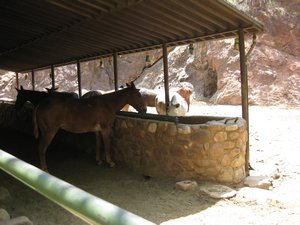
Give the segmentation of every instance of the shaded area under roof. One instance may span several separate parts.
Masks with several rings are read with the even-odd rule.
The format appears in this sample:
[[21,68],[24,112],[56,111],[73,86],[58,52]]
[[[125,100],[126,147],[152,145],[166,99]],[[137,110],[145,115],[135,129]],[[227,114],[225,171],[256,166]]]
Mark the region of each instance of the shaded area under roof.
[[123,54],[151,49],[160,48],[163,43],[172,46],[184,44],[196,41],[200,41],[237,36],[237,30],[242,29],[247,33],[255,33],[263,31],[262,25],[223,1],[219,0],[101,0],[78,0],[74,1],[64,0],[8,0],[10,1],[0,0],[0,69],[18,72],[47,67],[51,65],[61,64],[83,59],[110,55],[116,52]]

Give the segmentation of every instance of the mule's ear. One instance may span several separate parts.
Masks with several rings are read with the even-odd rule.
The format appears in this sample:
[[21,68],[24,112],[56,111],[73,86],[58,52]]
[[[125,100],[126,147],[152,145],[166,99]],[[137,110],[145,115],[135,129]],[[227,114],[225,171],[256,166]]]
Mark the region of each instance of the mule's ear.
[[132,84],[126,83],[126,87],[130,87],[131,85]]
[[130,85],[135,88],[135,86],[134,81],[131,81]]
[[23,86],[21,84],[20,89],[20,90],[24,90]]

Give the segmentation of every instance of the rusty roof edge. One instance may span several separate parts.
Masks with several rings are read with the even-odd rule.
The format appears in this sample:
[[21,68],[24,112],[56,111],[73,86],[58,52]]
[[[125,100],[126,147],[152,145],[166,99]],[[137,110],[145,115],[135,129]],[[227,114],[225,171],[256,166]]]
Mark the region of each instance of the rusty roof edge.
[[238,16],[244,20],[247,20],[253,24],[253,28],[254,26],[259,32],[263,32],[264,31],[264,27],[262,23],[253,18],[245,12],[242,11],[236,8],[236,7],[229,3],[224,1],[225,0],[217,0],[217,2],[223,5],[226,9],[234,11]]
[[[186,39],[178,40],[170,42],[165,43],[168,47],[172,47],[177,46],[186,45],[190,43],[194,43],[203,41],[218,40],[235,37],[238,33],[239,29],[235,29],[227,31],[216,34],[210,34],[202,36]],[[23,73],[31,72],[32,70],[37,71],[48,69],[53,65],[55,67],[65,66],[67,65],[76,64],[77,61],[84,62],[95,60],[112,56],[115,52],[110,52],[110,53],[99,54],[95,53],[94,52],[95,56],[88,56],[84,55],[79,57],[75,59],[71,59],[60,62],[55,63],[38,67],[39,68],[30,68],[23,70],[18,71],[14,71],[14,72]],[[158,44],[154,45],[151,45],[139,48],[122,50],[116,52],[119,55],[123,55],[140,52],[152,50],[155,50],[161,48],[163,44]],[[261,31],[254,26],[248,26],[250,27],[245,27],[239,28],[245,31],[245,33],[256,33]]]

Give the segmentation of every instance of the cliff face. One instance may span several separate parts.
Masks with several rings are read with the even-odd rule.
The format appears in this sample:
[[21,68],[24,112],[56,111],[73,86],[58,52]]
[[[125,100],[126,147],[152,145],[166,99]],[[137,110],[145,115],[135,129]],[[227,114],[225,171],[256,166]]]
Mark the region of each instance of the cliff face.
[[[252,16],[262,22],[265,28],[265,32],[258,36],[257,44],[248,61],[249,93],[250,103],[262,105],[277,105],[281,104],[288,105],[299,105],[300,101],[299,93],[300,89],[300,62],[299,58],[300,54],[300,27],[299,23],[300,19],[300,4],[299,0],[290,1],[244,1],[237,5],[245,10]],[[227,103],[236,104],[240,102],[239,94],[238,90],[240,86],[239,82],[238,61],[238,55],[231,49],[229,41],[223,41],[209,48],[209,57],[215,62],[217,69],[219,81],[218,86],[218,91],[215,96],[216,103]],[[251,37],[249,37],[246,46],[248,50],[251,43]]]
[[[249,98],[250,104],[265,105],[300,105],[300,99],[299,95],[300,87],[300,19],[300,0],[294,0],[289,1],[279,0],[267,1],[263,0],[246,0],[242,1],[232,1],[236,6],[264,24],[265,32],[257,36],[257,43],[253,51],[249,56],[248,61],[248,70]],[[194,99],[196,100],[207,101],[218,104],[241,104],[240,79],[239,52],[233,49],[234,39],[225,39],[227,40],[203,42],[195,44],[193,54],[189,55],[187,46],[177,48],[169,54],[170,67],[169,69],[171,85],[176,85],[176,83],[185,81],[193,85],[195,90]],[[158,86],[162,78],[162,71],[155,72],[156,68],[143,76],[144,81],[155,80]],[[246,36],[246,53],[252,44],[252,36]],[[149,82],[143,82],[144,85]]]
[[[294,0],[267,0],[230,0],[233,4],[264,24],[265,32],[258,35],[256,45],[248,60],[249,104],[266,105],[300,105],[299,93],[300,89],[300,24],[300,0]],[[239,52],[233,49],[234,39],[203,42],[194,44],[192,55],[187,45],[169,49],[169,80],[170,86],[184,85],[193,87],[194,91],[193,99],[199,101],[205,101],[217,104],[241,104],[239,61]],[[152,88],[163,88],[163,73],[162,50],[147,52],[127,55],[119,57],[118,61],[119,75],[118,80],[120,85],[136,79],[136,84],[141,87]],[[108,90],[114,88],[112,59],[106,58],[104,59],[82,63],[82,83],[83,93],[88,90],[97,89]],[[56,68],[56,84],[61,91],[77,91],[77,74],[75,65]],[[15,82],[13,73],[6,73],[6,76],[0,76],[1,97],[15,98]],[[36,72],[35,86],[37,90],[41,90],[45,87],[51,87],[50,70]],[[20,83],[26,88],[31,88],[30,75],[20,74]],[[246,36],[246,53],[250,47],[252,40],[252,36]],[[150,62],[145,61],[147,54]]]

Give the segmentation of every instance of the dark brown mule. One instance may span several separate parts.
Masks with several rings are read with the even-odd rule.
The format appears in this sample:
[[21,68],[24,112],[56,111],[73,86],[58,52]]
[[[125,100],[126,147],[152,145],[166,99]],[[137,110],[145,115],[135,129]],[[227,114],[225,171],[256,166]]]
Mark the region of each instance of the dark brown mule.
[[[35,129],[35,138],[40,137],[38,147],[40,157],[41,167],[43,170],[47,170],[46,159],[46,151],[53,138],[60,128],[70,132],[79,133],[101,131],[104,143],[106,161],[110,166],[114,166],[114,162],[111,160],[110,151],[110,137],[112,128],[116,114],[125,104],[129,104],[135,108],[139,113],[145,113],[147,108],[138,89],[137,90],[132,82],[129,87],[112,93],[92,97],[84,99],[72,99],[62,98],[55,96],[45,99],[45,101],[41,102],[37,108],[34,118]],[[96,161],[100,163],[100,152],[97,148],[96,157]]]
[[48,97],[51,96],[56,95],[65,97],[78,98],[78,96],[76,93],[62,92],[56,92],[57,88],[51,89],[46,88],[47,92],[43,91],[39,91],[27,90],[22,87],[24,86],[21,86],[20,89],[16,88],[17,92],[17,95],[15,105],[16,110],[18,111],[23,107],[26,102],[29,102],[35,107],[42,101]]

